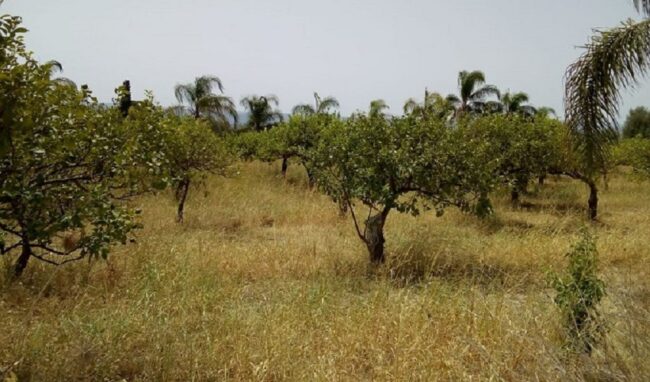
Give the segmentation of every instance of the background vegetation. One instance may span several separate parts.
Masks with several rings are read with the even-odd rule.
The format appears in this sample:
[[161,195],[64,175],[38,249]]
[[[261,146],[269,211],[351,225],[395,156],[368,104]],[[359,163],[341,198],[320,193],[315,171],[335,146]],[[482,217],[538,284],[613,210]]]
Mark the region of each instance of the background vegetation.
[[[650,42],[648,18],[597,33],[567,73],[566,120],[561,122],[551,109],[532,105],[526,92],[502,92],[479,70],[458,73],[458,96],[425,91],[423,100],[407,99],[401,115],[391,115],[383,99],[372,100],[368,111],[341,117],[337,99],[314,94],[314,104],[298,104],[287,119],[278,109],[278,97],[250,95],[239,102],[250,114],[243,124],[219,77],[205,74],[174,88],[179,106],[162,108],[148,92],[145,100],[132,100],[129,80],[118,87],[112,105],[99,104],[88,87],[59,76],[63,66],[55,61],[38,63],[24,45],[24,29],[18,16],[0,16],[0,372],[0,381],[53,380],[635,380],[649,380],[650,331],[648,266],[650,241],[650,147],[643,108],[632,111],[620,138],[616,119],[621,88],[632,86],[646,68]],[[636,1],[640,13],[650,15],[650,2]]]

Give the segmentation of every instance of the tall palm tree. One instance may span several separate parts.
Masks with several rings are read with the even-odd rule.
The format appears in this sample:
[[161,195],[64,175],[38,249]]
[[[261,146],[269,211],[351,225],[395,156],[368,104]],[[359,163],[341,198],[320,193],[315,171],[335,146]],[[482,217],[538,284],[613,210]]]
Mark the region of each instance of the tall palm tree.
[[315,91],[314,96],[315,101],[314,105],[306,104],[300,104],[295,106],[292,111],[293,114],[301,114],[305,115],[320,114],[328,114],[334,109],[339,108],[339,103],[336,98],[329,96],[330,97],[321,98]]
[[637,10],[645,16],[643,20],[638,22],[629,20],[610,30],[597,31],[586,46],[583,54],[567,69],[565,96],[566,122],[572,133],[573,147],[579,158],[577,165],[565,174],[584,181],[589,187],[590,193],[588,202],[589,218],[596,219],[598,211],[598,190],[595,182],[600,174],[605,174],[610,144],[615,138],[617,130],[617,120],[622,89],[634,86],[637,82],[650,68],[650,0],[634,0]]
[[386,116],[385,115],[384,111],[388,109],[389,109],[389,107],[383,99],[378,99],[371,101],[369,110],[369,114],[368,114],[370,118],[383,118]]
[[[235,105],[231,98],[223,95],[223,86],[221,81],[218,77],[205,75],[195,79],[193,83],[179,84],[175,86],[175,96],[181,105],[187,103],[189,112],[196,118],[204,118],[217,123],[230,124],[228,116],[230,117],[236,125],[238,116]],[[215,94],[213,91],[215,85],[221,94]]]
[[484,73],[480,71],[461,71],[458,76],[459,95],[449,94],[446,99],[453,104],[457,110],[457,114],[461,114],[467,112],[481,112],[485,105],[486,99],[490,96],[499,96],[500,94],[496,86],[484,84],[486,82]]
[[282,113],[278,110],[273,108],[279,106],[279,100],[275,95],[257,96],[256,95],[243,98],[240,103],[249,113],[248,126],[257,131],[261,131],[283,120]]

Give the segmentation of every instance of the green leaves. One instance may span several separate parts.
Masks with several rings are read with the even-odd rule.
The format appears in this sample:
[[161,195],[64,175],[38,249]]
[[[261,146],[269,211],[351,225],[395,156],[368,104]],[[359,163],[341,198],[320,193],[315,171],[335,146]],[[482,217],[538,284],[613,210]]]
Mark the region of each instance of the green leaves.
[[[37,64],[26,51],[18,34],[21,30],[17,19],[2,17],[0,21],[0,74],[0,116],[4,149],[0,151],[0,233],[4,248],[22,246],[30,256],[52,264],[61,264],[90,256],[106,257],[113,243],[126,243],[130,233],[140,227],[135,218],[136,212],[124,202],[134,195],[149,191],[155,186],[169,184],[170,174],[167,132],[163,126],[167,118],[162,109],[149,99],[132,108],[128,118],[123,118],[118,109],[100,107],[88,89],[79,90],[71,86],[60,86],[51,78],[53,63]],[[23,270],[16,267],[16,275]]]
[[474,175],[482,171],[480,163],[467,154],[472,148],[465,142],[457,131],[447,128],[444,122],[439,120],[426,121],[412,117],[396,118],[389,120],[357,116],[344,122],[333,121],[323,129],[322,137],[314,153],[313,163],[318,171],[319,187],[336,201],[357,200],[378,210],[388,207],[416,215],[423,208],[441,211],[449,205],[460,206],[470,203],[471,195],[482,188],[481,178]]
[[650,179],[650,139],[637,138],[623,140],[613,147],[613,158],[614,164],[619,165],[631,166],[634,173],[642,179]]
[[551,280],[551,285],[557,292],[554,300],[563,315],[564,325],[567,332],[567,345],[576,350],[590,353],[603,331],[603,324],[600,320],[597,308],[599,303],[605,294],[605,287],[603,282],[597,277],[598,267],[597,261],[598,257],[595,240],[591,234],[585,229],[582,233],[582,238],[567,255],[568,265],[563,275],[554,275]]

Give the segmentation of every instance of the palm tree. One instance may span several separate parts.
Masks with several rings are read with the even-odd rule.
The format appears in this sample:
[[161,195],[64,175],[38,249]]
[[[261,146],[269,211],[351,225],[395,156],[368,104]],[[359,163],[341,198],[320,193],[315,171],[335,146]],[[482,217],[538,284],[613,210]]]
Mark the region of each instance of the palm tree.
[[563,173],[581,180],[591,189],[588,204],[589,218],[596,219],[598,211],[598,192],[596,181],[600,174],[605,174],[610,144],[615,138],[617,131],[617,120],[622,89],[634,86],[650,67],[650,0],[634,0],[635,6],[645,17],[642,21],[637,22],[629,20],[610,30],[597,31],[586,46],[583,54],[567,69],[565,97],[566,123],[572,133],[573,148],[578,158],[577,164]]
[[331,110],[339,107],[339,102],[335,98],[330,96],[329,97],[321,98],[315,91],[314,95],[315,103],[314,105],[306,104],[300,104],[295,106],[292,111],[293,114],[301,114],[305,115],[320,114],[328,114]]
[[457,114],[461,114],[467,112],[482,112],[487,97],[494,95],[499,96],[499,90],[493,85],[486,85],[484,72],[479,71],[461,71],[458,76],[459,96],[453,94],[447,95],[447,100],[456,106]]
[[555,119],[557,117],[557,113],[556,113],[555,109],[554,109],[550,107],[538,107],[540,108],[536,108],[535,116],[546,118],[550,118],[552,115]]
[[428,89],[425,89],[424,101],[422,103],[418,103],[415,99],[411,98],[406,101],[403,107],[404,114],[415,114],[425,118],[430,115],[437,118],[448,119],[455,111],[454,103],[443,97],[438,93],[429,93]]
[[389,109],[389,107],[383,99],[378,99],[371,101],[369,110],[369,114],[368,114],[370,118],[384,118],[385,116],[384,110]]
[[502,112],[508,115],[517,114],[528,116],[534,116],[537,111],[534,107],[528,104],[529,100],[528,94],[521,92],[512,93],[508,91],[509,92],[499,95],[499,101],[500,107]]
[[50,60],[43,65],[48,68],[49,68],[50,74],[52,78],[52,82],[58,85],[77,87],[76,83],[70,79],[65,77],[54,77],[58,74],[63,72],[63,67],[61,63],[55,60]]
[[272,107],[279,105],[279,99],[274,95],[267,95],[265,96],[251,96],[243,98],[240,103],[249,113],[248,126],[256,131],[261,131],[266,129],[283,120],[282,112]]
[[[196,118],[205,118],[213,122],[229,125],[229,117],[233,120],[236,126],[238,116],[235,105],[231,98],[223,95],[223,86],[221,81],[218,77],[205,75],[195,79],[193,83],[179,84],[175,86],[175,95],[178,101],[182,105],[187,103],[189,112]],[[221,94],[213,94],[213,88],[215,85]]]

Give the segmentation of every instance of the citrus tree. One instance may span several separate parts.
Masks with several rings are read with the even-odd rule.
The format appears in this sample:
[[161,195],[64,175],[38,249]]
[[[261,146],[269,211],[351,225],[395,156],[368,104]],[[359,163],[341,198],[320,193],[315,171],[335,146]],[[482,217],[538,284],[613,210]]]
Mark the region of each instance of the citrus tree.
[[156,109],[150,102],[141,107],[150,118],[123,122],[118,109],[100,107],[85,86],[80,90],[51,79],[52,70],[48,64],[39,65],[25,49],[22,36],[24,32],[17,17],[3,16],[0,23],[0,85],[2,140],[0,155],[0,254],[5,255],[18,253],[13,272],[18,277],[32,258],[58,265],[90,256],[107,256],[111,245],[117,242],[125,243],[131,231],[139,227],[135,217],[137,211],[122,202],[129,197],[165,183],[165,161],[155,119]]
[[231,163],[231,156],[223,140],[213,132],[208,124],[201,120],[169,115],[163,124],[167,130],[168,138],[166,155],[169,160],[169,172],[175,186],[175,195],[178,202],[177,215],[177,221],[182,222],[184,218],[184,207],[191,184],[200,182],[208,173],[225,175],[227,168]]
[[561,154],[562,137],[567,130],[562,123],[553,119],[542,117],[532,119],[526,116],[515,114],[494,114],[471,118],[463,118],[457,126],[467,141],[475,140],[482,141],[488,144],[487,155],[497,165],[493,167],[495,180],[509,187],[511,191],[511,199],[514,204],[518,204],[520,193],[525,191],[530,179],[536,176],[540,176],[558,168]]
[[638,138],[633,138],[620,141],[613,149],[613,160],[616,165],[623,165],[632,167],[632,169],[635,175],[642,179],[650,179],[650,139]]
[[316,180],[312,162],[312,153],[320,138],[321,130],[337,117],[325,114],[295,114],[286,121],[272,129],[258,132],[245,132],[233,135],[228,138],[229,144],[239,157],[245,160],[255,159],[267,162],[282,160],[281,172],[284,178],[288,169],[289,160],[296,159],[303,165],[306,170],[310,187],[314,185]]
[[[324,128],[312,158],[320,189],[340,204],[344,203],[348,205],[358,237],[366,244],[371,263],[378,264],[385,260],[384,247],[384,225],[391,210],[417,215],[422,210],[434,209],[439,216],[451,205],[466,211],[472,211],[474,205],[490,187],[490,171],[486,169],[485,145],[477,140],[467,142],[457,130],[449,129],[441,119],[426,120],[413,117],[394,118],[390,119],[370,118],[361,115],[344,121],[334,119]],[[362,218],[358,204],[364,205],[367,209]]]

